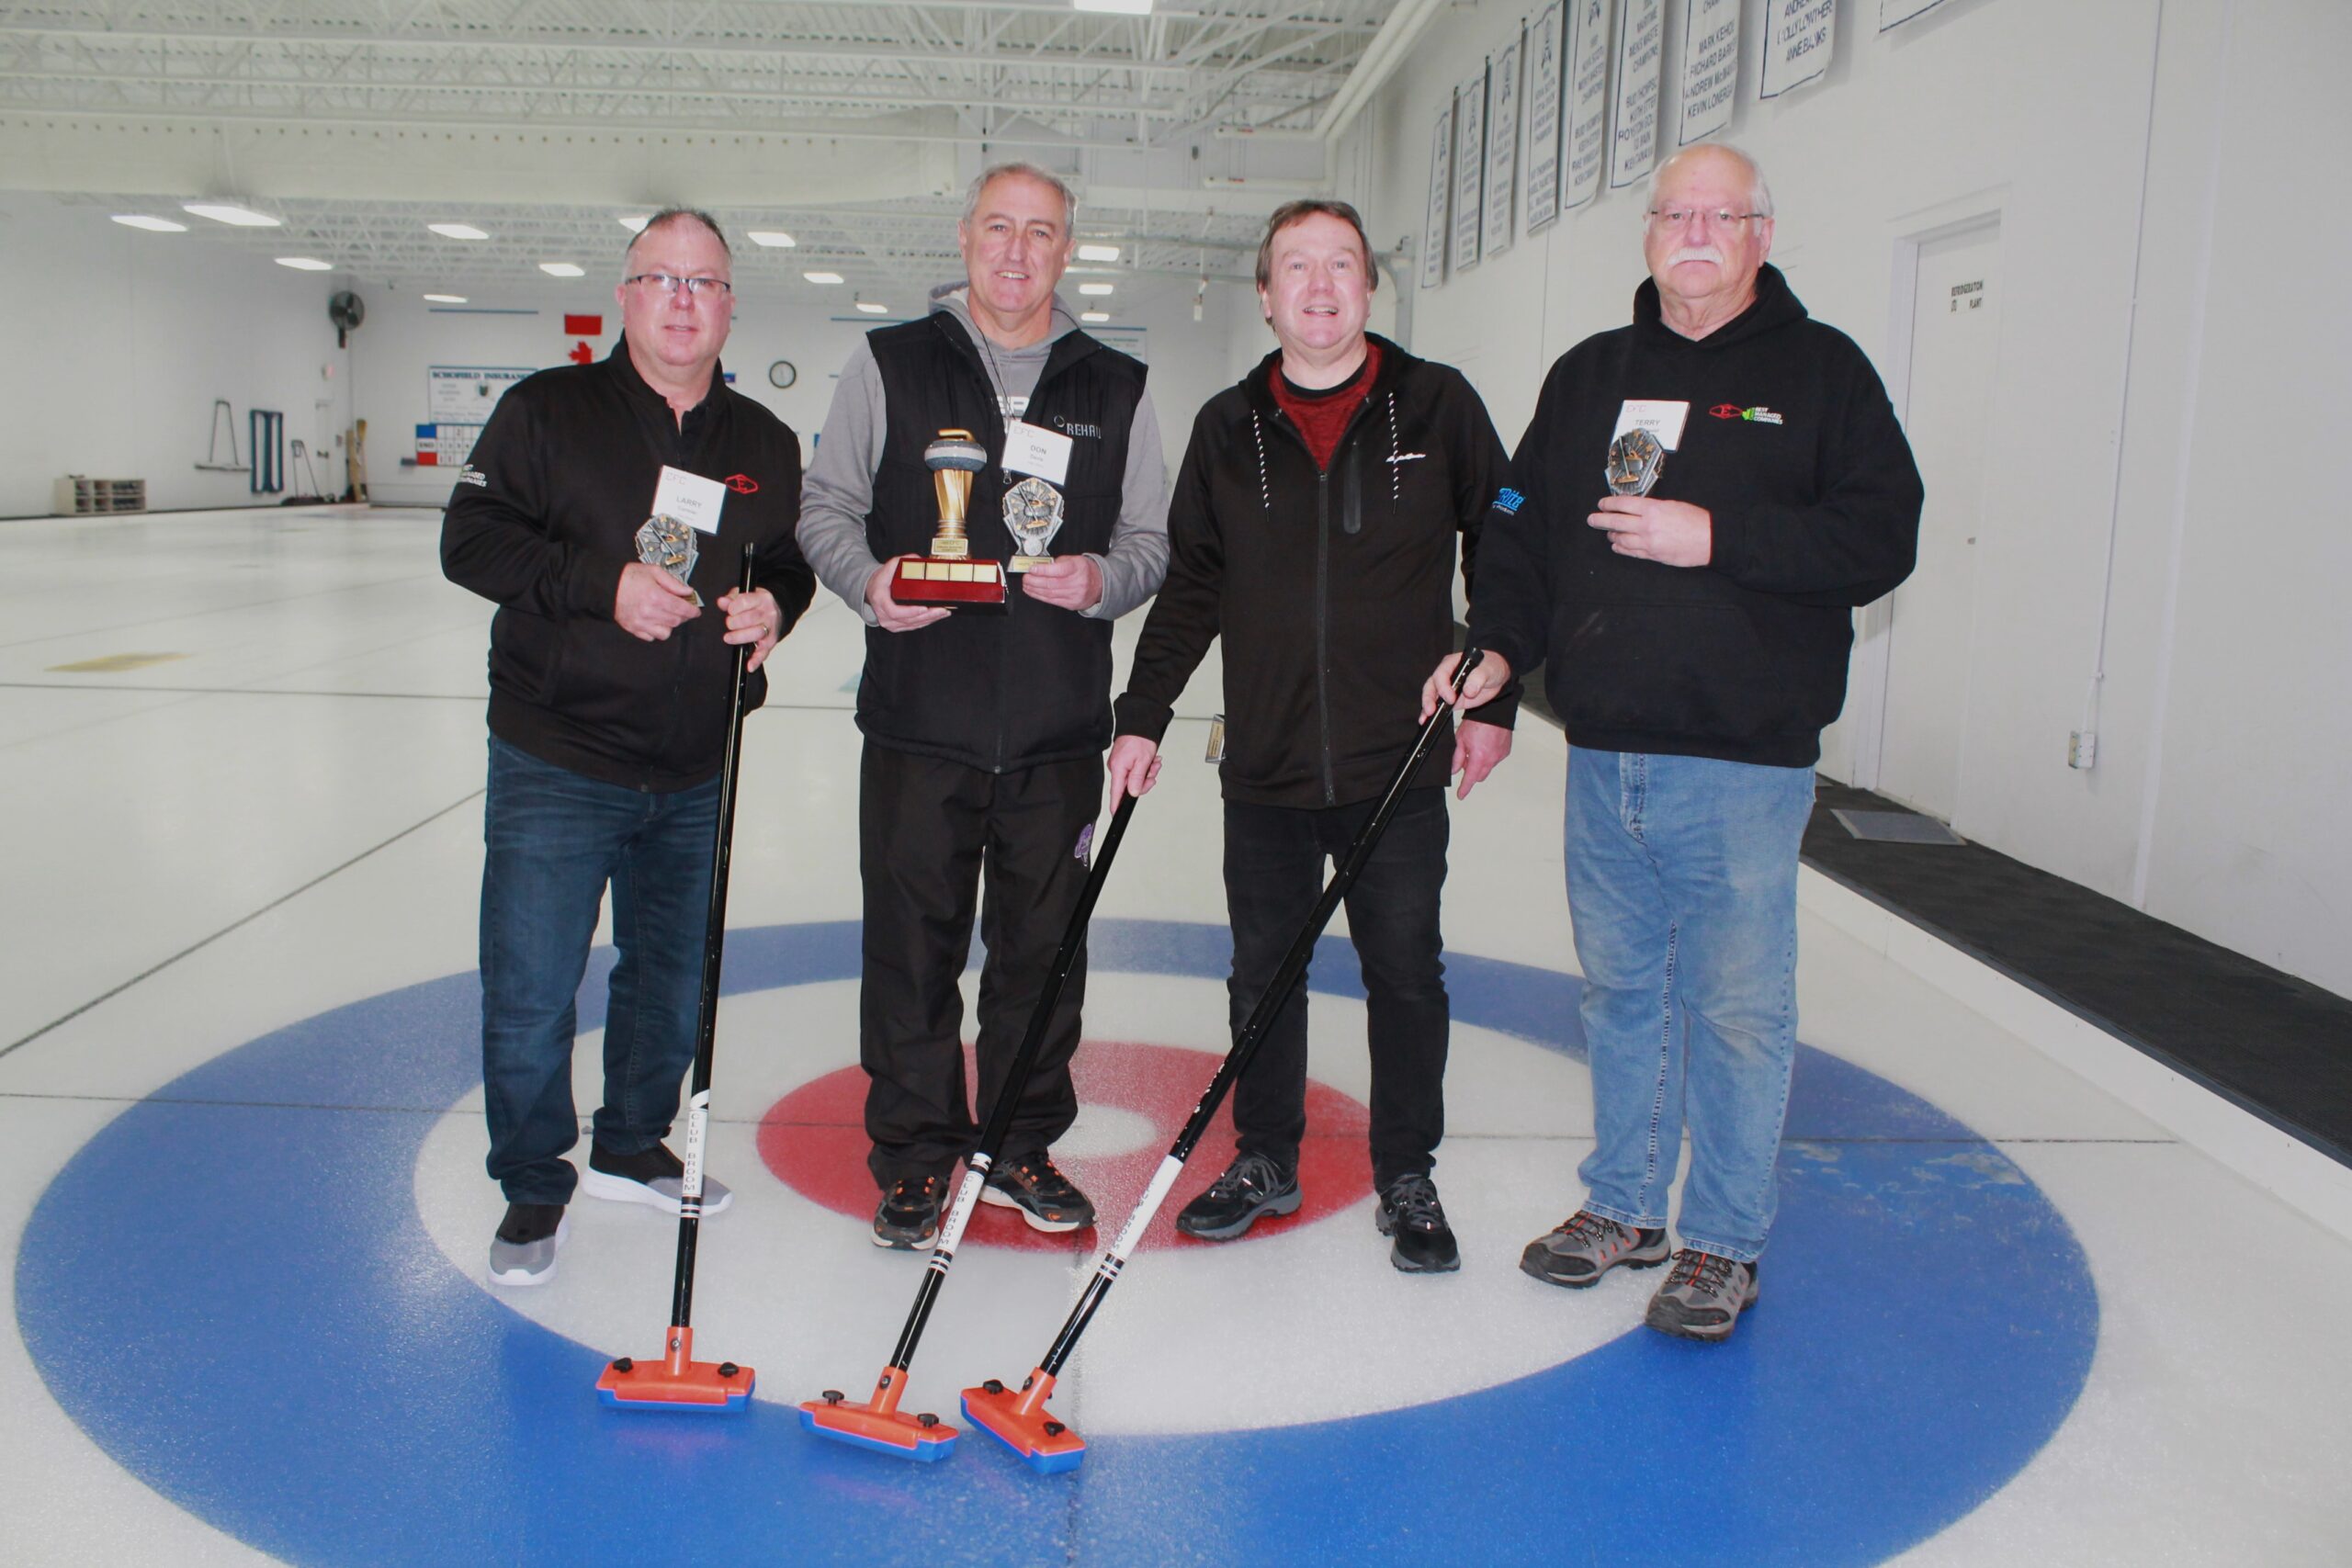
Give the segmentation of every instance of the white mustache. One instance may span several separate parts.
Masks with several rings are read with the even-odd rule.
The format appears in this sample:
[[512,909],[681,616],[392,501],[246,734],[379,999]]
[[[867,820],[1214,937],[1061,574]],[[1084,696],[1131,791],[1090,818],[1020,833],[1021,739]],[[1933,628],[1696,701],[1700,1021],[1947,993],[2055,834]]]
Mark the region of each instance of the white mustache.
[[1669,257],[1668,266],[1689,262],[1706,262],[1721,266],[1726,265],[1724,256],[1719,248],[1711,245],[1679,247]]

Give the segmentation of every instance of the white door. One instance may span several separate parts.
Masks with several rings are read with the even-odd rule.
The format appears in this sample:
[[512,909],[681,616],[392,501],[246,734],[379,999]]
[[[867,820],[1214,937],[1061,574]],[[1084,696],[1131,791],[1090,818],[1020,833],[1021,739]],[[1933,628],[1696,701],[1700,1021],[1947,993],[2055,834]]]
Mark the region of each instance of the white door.
[[1918,247],[1905,425],[1927,489],[1917,569],[1875,615],[1883,616],[1885,679],[1875,786],[1881,793],[1949,822],[1958,806],[1968,714],[1984,463],[1997,342],[2000,300],[1997,222],[1925,243]]

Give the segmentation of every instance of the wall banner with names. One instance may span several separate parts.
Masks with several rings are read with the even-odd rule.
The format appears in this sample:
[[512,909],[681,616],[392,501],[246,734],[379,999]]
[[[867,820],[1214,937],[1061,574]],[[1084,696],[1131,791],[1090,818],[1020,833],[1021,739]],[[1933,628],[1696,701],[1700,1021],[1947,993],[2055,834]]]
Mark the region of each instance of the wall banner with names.
[[1456,276],[1478,265],[1482,232],[1487,91],[1487,76],[1483,64],[1479,73],[1464,83],[1456,93],[1454,109],[1454,175],[1452,219],[1453,235],[1451,271]]
[[1572,6],[1567,81],[1568,115],[1564,157],[1563,207],[1572,210],[1591,201],[1598,193],[1607,154],[1609,64],[1611,47],[1611,0],[1568,0]]
[[1513,239],[1514,197],[1517,186],[1517,156],[1521,112],[1521,73],[1523,34],[1515,28],[1505,47],[1488,59],[1489,96],[1482,254],[1489,257],[1509,250]]
[[1741,0],[1685,0],[1684,51],[1678,146],[1687,146],[1724,130],[1731,121],[1739,70],[1739,32]]
[[1883,32],[1910,20],[1936,7],[1943,0],[1879,0],[1879,31]]
[[428,374],[427,417],[436,424],[481,426],[499,400],[506,389],[535,373],[534,367],[429,366]]
[[1827,70],[1834,54],[1837,0],[1769,0],[1765,15],[1765,39],[1760,96],[1768,100],[1820,79]]
[[1610,182],[1612,190],[1634,184],[1648,174],[1656,162],[1662,79],[1665,0],[1624,0],[1618,22]]
[[1424,288],[1438,287],[1444,281],[1450,234],[1447,221],[1453,173],[1453,107],[1451,101],[1439,110],[1432,136],[1426,216],[1419,263],[1419,286]]
[[1525,98],[1528,125],[1525,164],[1525,229],[1530,235],[1555,222],[1559,215],[1562,86],[1563,0],[1550,0],[1529,23],[1526,36],[1527,74]]

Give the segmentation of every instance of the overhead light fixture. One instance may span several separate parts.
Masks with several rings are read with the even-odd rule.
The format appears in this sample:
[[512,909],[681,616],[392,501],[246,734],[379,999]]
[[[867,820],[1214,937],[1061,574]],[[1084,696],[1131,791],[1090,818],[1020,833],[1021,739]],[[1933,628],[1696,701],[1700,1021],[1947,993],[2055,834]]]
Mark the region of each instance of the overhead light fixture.
[[771,248],[789,248],[797,245],[797,240],[790,234],[782,231],[763,230],[753,230],[747,232],[747,238],[756,244]]
[[568,263],[538,263],[541,271],[552,276],[563,278],[577,278],[584,276],[584,269],[575,265]]
[[854,301],[855,309],[864,313],[877,315],[888,313],[888,306],[879,303],[861,300]]
[[642,232],[650,220],[650,214],[632,216],[622,216],[617,219],[620,225],[634,234]]
[[275,258],[277,265],[299,270],[315,272],[334,270],[334,263],[308,256],[283,256]]
[[1079,11],[1136,16],[1149,15],[1153,8],[1152,0],[1072,0],[1073,8]]
[[142,214],[119,214],[112,217],[113,221],[131,228],[158,232],[186,232],[188,226],[169,220]]
[[1080,313],[1080,321],[1085,323],[1097,324],[1109,321],[1111,318],[1108,312],[1098,310],[1087,310]]
[[489,238],[487,231],[469,224],[455,222],[435,222],[426,225],[430,231],[447,238],[464,241],[480,241]]
[[1114,292],[1114,285],[1108,283],[1091,282],[1081,284],[1079,290],[1081,295],[1092,297],[1103,297],[1111,295]]
[[843,276],[836,272],[827,271],[807,271],[802,275],[807,281],[821,285],[839,285],[845,281]]
[[468,302],[467,297],[451,294],[438,293],[425,293],[421,297],[428,302],[448,304],[464,304]]
[[1117,262],[1122,253],[1122,248],[1116,244],[1081,243],[1077,247],[1076,259],[1086,262],[1105,263]]
[[283,226],[280,219],[233,203],[191,202],[182,204],[184,211],[228,225],[243,227],[273,227]]

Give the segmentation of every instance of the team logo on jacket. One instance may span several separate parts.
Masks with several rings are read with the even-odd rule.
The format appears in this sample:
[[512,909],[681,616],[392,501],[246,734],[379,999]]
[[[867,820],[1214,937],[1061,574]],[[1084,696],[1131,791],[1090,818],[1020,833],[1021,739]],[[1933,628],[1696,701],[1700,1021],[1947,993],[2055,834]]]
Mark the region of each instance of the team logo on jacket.
[[1524,503],[1524,496],[1513,489],[1506,487],[1500,490],[1492,505],[1494,510],[1501,511],[1508,514],[1514,514]]
[[1094,824],[1089,823],[1083,827],[1077,840],[1073,858],[1082,863],[1088,863],[1094,834]]
[[723,481],[729,490],[740,494],[747,494],[756,493],[761,487],[757,481],[743,474],[739,473],[729,477]]
[[1723,420],[1737,420],[1778,425],[1784,423],[1782,414],[1763,406],[1745,407],[1729,403],[1719,403],[1710,410],[1712,416]]

